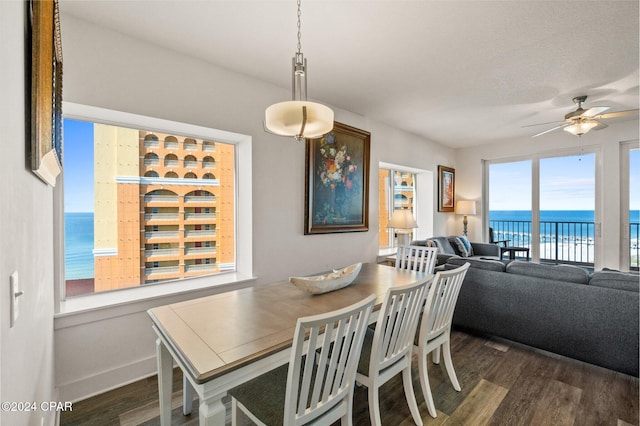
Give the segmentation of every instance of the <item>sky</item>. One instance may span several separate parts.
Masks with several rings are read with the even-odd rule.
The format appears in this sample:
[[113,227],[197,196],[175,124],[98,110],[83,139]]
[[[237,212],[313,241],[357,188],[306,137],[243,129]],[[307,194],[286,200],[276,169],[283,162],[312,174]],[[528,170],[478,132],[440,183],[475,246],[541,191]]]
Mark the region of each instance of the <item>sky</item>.
[[[595,154],[587,153],[586,154],[540,159],[540,210],[594,210],[595,178]],[[490,182],[489,186],[490,196],[489,210],[531,210],[531,196],[532,180],[531,175],[532,161],[526,161],[494,164],[490,165]],[[640,150],[631,150],[630,161],[630,210],[640,210]]]
[[64,173],[64,196],[65,212],[94,212],[93,185],[94,152],[93,133],[93,123],[68,119],[64,119],[63,127],[64,131],[64,163],[63,167]]

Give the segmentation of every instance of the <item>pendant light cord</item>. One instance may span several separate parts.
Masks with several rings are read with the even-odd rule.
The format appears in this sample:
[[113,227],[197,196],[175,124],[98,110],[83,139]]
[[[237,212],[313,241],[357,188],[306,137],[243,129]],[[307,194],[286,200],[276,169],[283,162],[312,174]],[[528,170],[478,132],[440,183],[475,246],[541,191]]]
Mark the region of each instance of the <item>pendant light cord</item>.
[[297,0],[297,53],[300,54],[301,52],[301,0]]

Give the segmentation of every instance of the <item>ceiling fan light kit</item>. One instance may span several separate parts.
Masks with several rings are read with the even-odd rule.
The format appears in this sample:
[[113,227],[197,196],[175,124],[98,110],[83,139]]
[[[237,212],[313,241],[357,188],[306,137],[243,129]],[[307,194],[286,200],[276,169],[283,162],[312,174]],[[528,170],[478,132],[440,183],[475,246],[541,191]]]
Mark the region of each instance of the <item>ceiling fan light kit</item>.
[[[624,116],[638,113],[638,109],[614,112],[605,114],[602,114],[611,107],[605,106],[598,106],[592,107],[586,110],[582,108],[582,103],[586,101],[587,95],[574,97],[572,101],[579,106],[576,110],[566,114],[563,122],[558,122],[557,126],[531,136],[536,137],[549,133],[558,129],[562,129],[567,132],[577,136],[581,136],[587,133],[591,130],[600,130],[609,126],[599,120]],[[552,124],[550,123],[541,123],[544,124]]]
[[297,25],[298,29],[297,36],[297,51],[292,59],[292,100],[274,104],[265,109],[265,128],[272,133],[283,136],[293,137],[301,142],[308,138],[317,138],[333,130],[334,112],[328,107],[319,103],[307,101],[307,61],[301,51],[301,24],[300,20],[301,14],[301,1],[297,0]]

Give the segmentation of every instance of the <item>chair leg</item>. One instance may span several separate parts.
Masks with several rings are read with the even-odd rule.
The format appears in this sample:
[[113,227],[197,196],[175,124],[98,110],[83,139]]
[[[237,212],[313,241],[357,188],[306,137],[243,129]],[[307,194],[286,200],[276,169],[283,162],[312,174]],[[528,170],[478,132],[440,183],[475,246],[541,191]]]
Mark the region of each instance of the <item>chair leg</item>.
[[431,417],[436,418],[437,414],[433,400],[428,377],[427,368],[427,357],[428,353],[426,353],[421,349],[418,356],[419,360],[418,364],[419,366],[420,381],[426,405],[429,413]]
[[372,382],[368,389],[368,396],[369,404],[370,418],[372,426],[381,426],[381,419],[379,407],[379,389]]
[[232,426],[236,426],[238,423],[238,413],[239,409],[237,400],[234,398],[232,398],[231,414],[232,420]]
[[436,347],[432,353],[433,364],[439,364],[440,362],[440,346]]
[[451,355],[450,344],[450,340],[447,340],[443,345],[443,353],[445,364],[446,369],[449,377],[453,386],[456,391],[460,391],[461,389],[460,385],[457,378],[453,365]]
[[413,418],[417,426],[422,426],[423,424],[419,411],[413,388],[412,380],[411,375],[411,360],[409,357],[409,366],[402,371],[403,381],[405,396]]

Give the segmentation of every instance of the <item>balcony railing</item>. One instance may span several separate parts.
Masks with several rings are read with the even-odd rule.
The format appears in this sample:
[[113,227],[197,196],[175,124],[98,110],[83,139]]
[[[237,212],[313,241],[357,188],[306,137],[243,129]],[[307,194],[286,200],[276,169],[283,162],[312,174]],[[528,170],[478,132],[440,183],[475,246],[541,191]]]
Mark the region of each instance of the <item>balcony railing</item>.
[[183,146],[183,150],[192,151],[197,151],[198,149],[198,145],[193,143],[184,143]]
[[216,254],[216,247],[187,247],[189,248],[185,248],[185,255],[193,255],[204,254],[211,255]]
[[144,145],[145,148],[158,148],[159,146],[159,141],[157,140],[145,140],[143,145]]
[[196,161],[188,160],[184,160],[184,167],[187,168],[192,168],[190,169],[197,168],[198,166],[198,162]]
[[213,230],[185,230],[185,238],[202,237],[215,237],[217,231]]
[[187,212],[189,213],[185,213],[185,220],[192,220],[211,219],[215,219],[216,217],[216,213],[199,213]]
[[179,161],[174,159],[165,159],[164,162],[164,166],[167,167],[179,167]]
[[164,144],[164,148],[167,149],[178,149],[178,142],[172,141],[165,141]]
[[164,267],[146,267],[145,270],[145,274],[146,276],[166,274],[177,274],[181,271],[179,266],[166,266]]
[[145,257],[149,258],[151,257],[155,257],[170,256],[174,257],[179,255],[180,251],[178,248],[171,248],[167,249],[159,249],[145,250]]
[[216,197],[214,196],[185,196],[184,199],[185,203],[212,203],[216,201]]
[[177,220],[179,219],[179,215],[176,211],[176,213],[146,213],[144,217],[146,221],[155,220]]
[[185,265],[185,272],[204,271],[214,271],[216,270],[216,266],[215,262],[210,264],[195,264]]
[[158,158],[145,158],[143,162],[144,166],[156,166],[160,164],[160,163]]
[[[588,265],[593,265],[595,257],[594,244],[594,222],[568,222],[540,221],[540,258],[542,262],[569,263]],[[506,245],[531,248],[533,244],[532,237],[532,221],[518,221],[496,220],[489,222],[495,233],[495,240],[509,240]]]
[[145,239],[164,238],[178,238],[179,235],[179,231],[148,231],[146,232],[145,233]]
[[158,202],[167,202],[176,203],[179,201],[179,197],[176,195],[145,195],[144,200],[145,203]]

